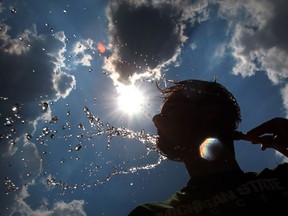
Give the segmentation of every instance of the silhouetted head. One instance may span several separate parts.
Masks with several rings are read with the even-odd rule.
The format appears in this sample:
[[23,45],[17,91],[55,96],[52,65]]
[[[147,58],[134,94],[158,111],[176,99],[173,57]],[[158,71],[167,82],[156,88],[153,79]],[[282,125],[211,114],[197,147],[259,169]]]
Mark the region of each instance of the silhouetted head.
[[185,81],[177,82],[172,86],[161,91],[164,101],[161,109],[161,113],[153,117],[153,121],[158,131],[159,138],[157,144],[157,146],[161,153],[172,160],[184,161],[188,157],[193,157],[193,154],[199,154],[198,150],[200,145],[206,138],[213,137],[224,142],[234,155],[234,149],[233,142],[226,142],[227,139],[233,141],[234,132],[241,120],[240,109],[238,103],[234,97],[225,87],[218,83],[199,80],[187,80]]

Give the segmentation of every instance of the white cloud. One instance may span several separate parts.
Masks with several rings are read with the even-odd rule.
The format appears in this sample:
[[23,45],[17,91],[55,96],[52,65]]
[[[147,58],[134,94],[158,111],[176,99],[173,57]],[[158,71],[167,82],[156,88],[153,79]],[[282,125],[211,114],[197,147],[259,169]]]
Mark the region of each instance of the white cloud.
[[[263,0],[255,0],[251,1],[245,0],[241,1],[233,0],[214,1],[219,4],[219,11],[221,16],[229,21],[232,28],[232,39],[230,45],[234,57],[236,61],[233,71],[234,74],[245,76],[251,76],[258,72],[266,72],[272,83],[281,87],[287,82],[288,74],[288,30],[285,25],[288,21],[288,16],[287,12],[288,2],[284,0],[277,0],[273,1]],[[288,112],[287,100],[288,94],[283,94],[285,90],[284,88],[282,92],[283,101],[287,114]]]
[[85,49],[87,49],[85,45],[79,41],[75,43],[73,50],[73,52],[77,55],[80,53],[84,53]]
[[14,155],[16,155],[14,154],[18,151],[18,147],[13,144],[12,143],[16,142],[14,143],[18,142],[19,138],[14,139],[16,140],[10,140],[10,142],[8,142],[9,146],[8,144],[7,152],[4,152],[2,155],[2,157],[10,157]]
[[52,82],[53,82],[53,86],[57,92],[57,98],[61,98],[59,97],[65,98],[69,95],[72,89],[75,88],[76,84],[76,80],[75,77],[64,72],[60,72],[62,73],[54,74]]
[[87,66],[87,67],[91,66],[91,60],[93,59],[91,55],[86,55],[88,54],[84,55],[80,61],[83,66]]
[[34,179],[38,177],[42,172],[43,171],[42,166],[42,160],[37,147],[36,144],[33,143],[26,139],[27,138],[23,135],[22,137],[24,144],[23,146],[25,151],[25,157],[28,158],[29,162],[29,168],[31,176]]
[[5,53],[10,54],[20,55],[26,53],[30,50],[30,43],[33,39],[37,38],[35,26],[33,26],[32,30],[27,29],[23,32],[18,35],[18,38],[12,38],[7,34],[10,29],[9,25],[1,24],[0,28],[1,26],[2,31],[0,31],[0,39],[1,43],[0,45],[0,49],[4,51]]
[[[283,100],[284,105],[286,108],[288,110],[288,96],[287,98],[288,92],[288,84],[286,84],[281,90],[281,92]],[[286,118],[288,118],[288,111],[286,113]]]
[[61,68],[65,68],[65,62],[64,64],[65,59],[64,54],[66,51],[66,42],[65,44],[66,37],[63,31],[61,31],[54,34],[55,39],[61,42],[62,47],[59,47],[59,49],[55,51],[49,52],[46,54],[52,57],[54,56],[55,59],[51,61],[55,64],[55,67],[54,72],[56,73],[61,71]]
[[223,43],[221,43],[216,49],[215,53],[214,54],[215,58],[221,58],[225,56],[227,48],[227,44]]
[[95,44],[93,40],[89,38],[89,39],[79,41],[74,44],[72,52],[74,53],[76,58],[74,62],[76,64],[80,64],[83,66],[89,67],[91,66],[91,62],[93,59],[92,53],[93,54],[97,53],[96,52],[96,49]]
[[13,207],[12,206],[13,211],[11,215],[18,213],[21,215],[38,216],[85,216],[87,215],[84,210],[84,204],[85,204],[84,200],[74,200],[70,202],[59,201],[55,203],[52,209],[48,209],[44,206],[41,207],[37,209],[32,209],[29,205],[29,204],[25,202],[25,199],[29,197],[30,196],[28,192],[28,186],[23,186],[17,195],[16,194],[15,201]]

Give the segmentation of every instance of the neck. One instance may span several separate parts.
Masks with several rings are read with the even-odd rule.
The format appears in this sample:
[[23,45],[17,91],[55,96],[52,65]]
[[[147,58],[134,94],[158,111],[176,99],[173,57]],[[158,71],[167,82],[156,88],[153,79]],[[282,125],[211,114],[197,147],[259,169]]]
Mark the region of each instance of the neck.
[[[227,148],[227,146],[233,146],[233,140],[226,140],[226,144],[222,139],[221,141],[223,144],[223,149],[220,155],[215,159],[210,161],[202,158],[199,153],[198,155],[194,157],[190,157],[186,160],[184,162],[186,166],[186,168],[190,176],[193,177],[201,176],[205,175],[209,175],[217,173],[226,172],[236,170],[241,170],[240,167],[235,158],[234,150],[230,148]],[[227,145],[227,142],[230,142],[229,145]]]
[[186,168],[190,176],[193,177],[208,175],[224,172],[234,171],[237,170],[241,170],[238,164],[235,160],[215,161],[204,161],[204,158],[203,161],[199,162],[193,164],[193,162],[185,162]]

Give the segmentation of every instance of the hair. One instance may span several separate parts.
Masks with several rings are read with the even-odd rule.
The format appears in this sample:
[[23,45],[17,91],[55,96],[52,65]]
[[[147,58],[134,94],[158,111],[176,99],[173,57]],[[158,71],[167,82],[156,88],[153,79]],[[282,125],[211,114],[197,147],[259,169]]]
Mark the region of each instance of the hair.
[[200,80],[187,80],[183,81],[177,81],[179,82],[173,81],[174,85],[166,88],[162,90],[157,86],[161,93],[164,99],[163,104],[167,101],[170,96],[175,93],[180,93],[186,96],[187,99],[195,100],[195,96],[199,99],[204,102],[204,101],[212,103],[220,103],[227,110],[229,110],[229,113],[226,113],[234,126],[234,129],[236,129],[241,121],[241,113],[239,105],[236,100],[232,93],[227,90],[224,86],[219,83]]
[[[208,124],[211,128],[215,128],[220,133],[226,134],[233,136],[234,131],[237,129],[241,120],[240,108],[234,96],[222,85],[216,82],[212,82],[200,80],[196,80],[192,79],[194,80],[189,80],[174,82],[173,81],[174,85],[161,90],[157,84],[157,86],[161,93],[163,98],[163,105],[173,94],[173,97],[179,97],[180,100],[184,100],[192,103],[200,106],[209,108],[211,110],[216,110],[217,115],[213,117],[213,119],[209,120]],[[173,160],[178,160],[180,154],[181,156],[181,152],[175,152],[175,148],[171,146],[164,146],[162,145],[158,147],[162,154]],[[234,148],[232,145],[231,149],[234,153]]]

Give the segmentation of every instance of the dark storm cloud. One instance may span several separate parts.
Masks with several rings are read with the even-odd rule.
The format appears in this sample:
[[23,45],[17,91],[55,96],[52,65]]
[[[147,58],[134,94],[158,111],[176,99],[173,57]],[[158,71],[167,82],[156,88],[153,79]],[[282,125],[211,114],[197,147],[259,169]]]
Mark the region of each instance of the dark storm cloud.
[[[117,80],[123,83],[128,83],[131,76],[136,73],[148,77],[152,75],[159,75],[161,68],[175,60],[181,51],[182,44],[186,41],[188,36],[185,32],[186,28],[191,27],[196,20],[200,21],[200,16],[204,21],[204,9],[207,3],[201,3],[194,1],[177,1],[161,3],[157,1],[119,1],[115,0],[110,2],[108,9],[109,26],[110,36],[110,46],[112,54],[105,62],[104,68],[112,73],[111,77],[116,81]],[[196,18],[196,13],[201,14]]]
[[[72,76],[62,71],[64,64],[63,52],[65,51],[65,37],[64,33],[58,32],[54,37],[50,36],[38,35],[35,26],[20,33],[13,39],[9,34],[10,27],[2,23],[0,34],[0,69],[1,73],[0,86],[0,126],[1,156],[8,157],[14,155],[19,147],[18,145],[10,145],[9,143],[23,140],[23,133],[33,133],[38,120],[43,119],[50,120],[50,110],[44,113],[39,105],[43,102],[48,103],[52,101],[56,101],[62,97],[66,97],[75,85],[75,78]],[[31,149],[37,149],[35,146]]]
[[[2,117],[11,112],[11,107],[16,103],[23,106],[23,108],[31,103],[39,103],[43,100],[57,100],[58,98],[67,96],[67,94],[75,84],[75,78],[61,71],[61,67],[63,67],[63,58],[61,54],[65,48],[64,39],[64,34],[60,33],[56,34],[55,38],[50,36],[37,35],[36,29],[26,30],[18,35],[15,39],[9,36],[9,26],[5,25],[2,25],[0,35],[0,60],[1,58],[0,68],[1,72],[0,87],[1,98],[9,98],[6,100],[0,100],[1,106],[1,113]],[[31,120],[36,119],[41,112],[35,108],[34,110],[29,112],[26,117]]]
[[[65,67],[63,54],[66,49],[65,40],[65,36],[63,32],[57,32],[53,38],[51,35],[39,35],[36,30],[36,26],[25,30],[12,38],[9,33],[13,30],[6,24],[1,24],[0,29],[0,69],[1,73],[0,86],[0,159],[1,159],[0,168],[3,171],[0,176],[3,180],[7,175],[19,189],[12,195],[5,197],[1,196],[1,202],[10,203],[26,203],[18,197],[16,202],[14,199],[23,184],[23,177],[26,177],[25,181],[33,184],[34,179],[38,177],[42,171],[42,161],[37,146],[33,143],[27,140],[25,133],[32,134],[39,119],[51,119],[51,113],[49,108],[47,112],[43,113],[39,104],[44,101],[48,103],[66,97],[75,85],[75,78],[72,76],[62,71]],[[0,187],[0,193],[5,194],[5,187]],[[24,211],[23,206],[18,206]],[[5,209],[8,211],[14,210],[12,209]],[[27,186],[23,186],[23,191]],[[33,213],[31,209],[27,209]],[[4,209],[0,208],[2,212]]]

